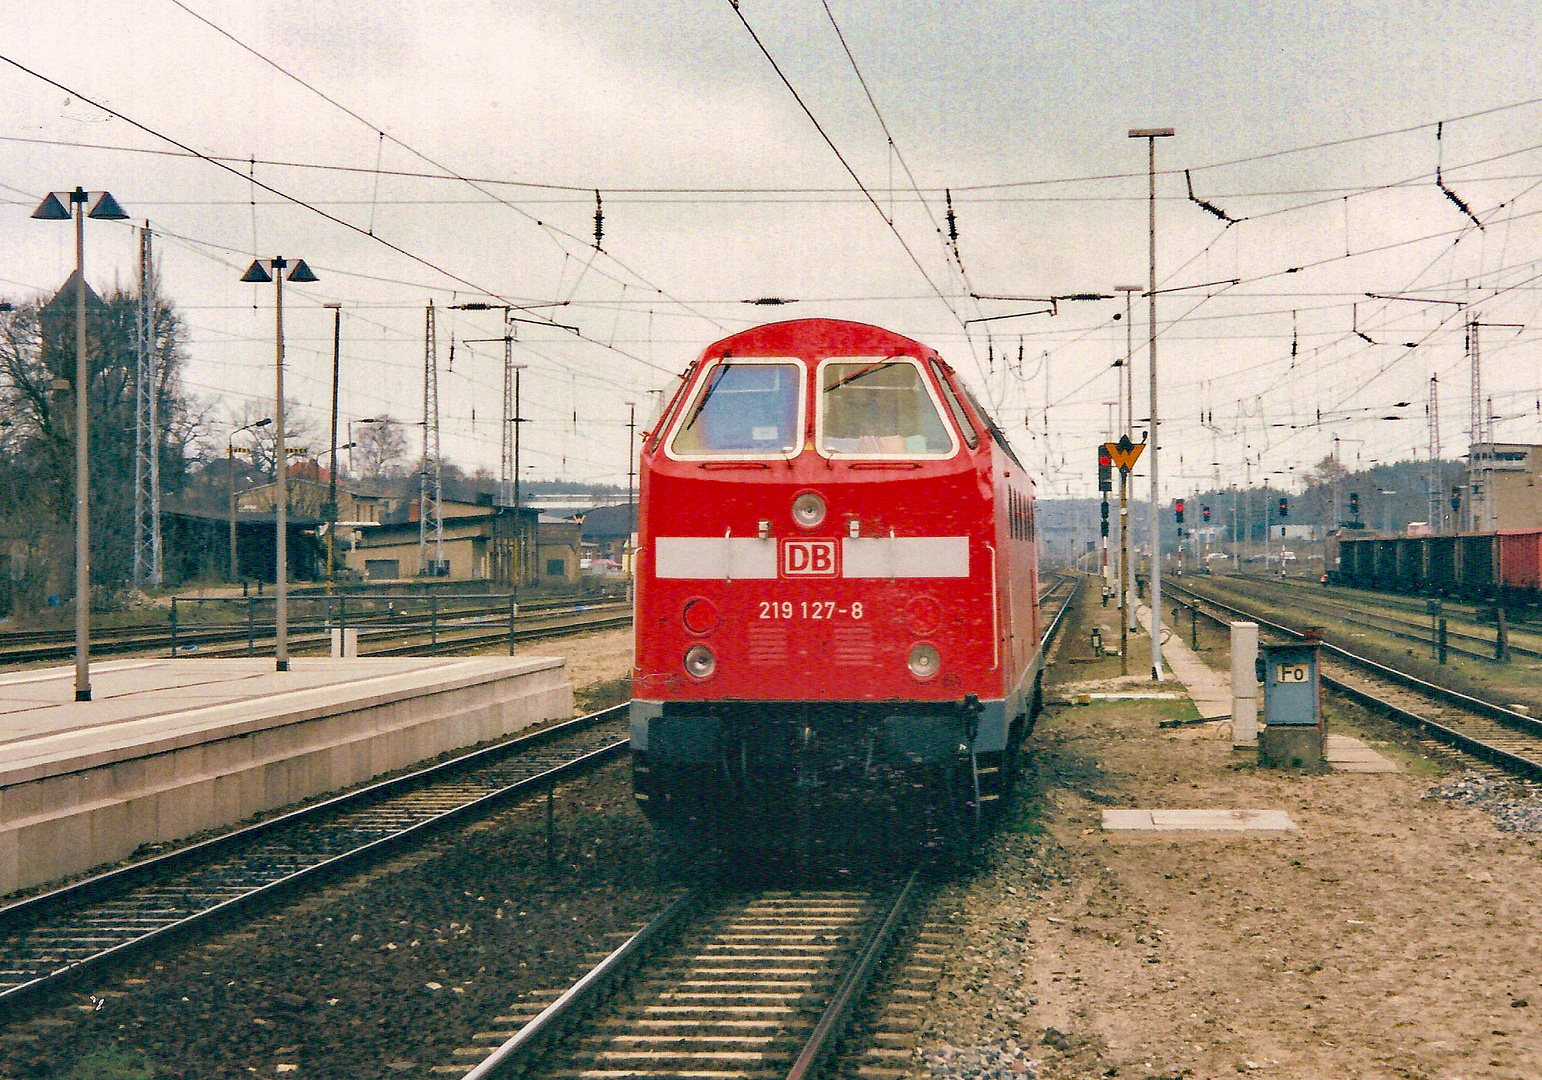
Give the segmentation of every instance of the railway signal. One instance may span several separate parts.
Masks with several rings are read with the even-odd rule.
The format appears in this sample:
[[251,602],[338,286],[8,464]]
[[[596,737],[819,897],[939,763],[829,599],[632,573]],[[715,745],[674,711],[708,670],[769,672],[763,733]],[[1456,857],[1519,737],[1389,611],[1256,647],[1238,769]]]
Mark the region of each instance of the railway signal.
[[1182,498],[1175,500],[1175,511],[1176,523],[1180,525],[1184,523],[1185,502]]
[[1211,508],[1207,505],[1202,505],[1202,518],[1203,522],[1208,523],[1211,518]]
[[1106,497],[1101,503],[1101,513],[1100,534],[1103,538],[1107,538],[1110,534],[1109,525],[1110,505]]
[[1282,520],[1288,517],[1288,502],[1287,497],[1281,496],[1279,500],[1279,516]]
[[1451,491],[1450,502],[1451,507],[1454,515],[1459,511],[1461,499],[1460,490],[1460,485],[1452,485]]
[[1098,447],[1098,491],[1103,492],[1110,492],[1112,488],[1112,459],[1107,443]]
[[1358,492],[1351,492],[1349,496],[1349,507],[1351,520],[1359,522],[1359,509],[1360,501]]

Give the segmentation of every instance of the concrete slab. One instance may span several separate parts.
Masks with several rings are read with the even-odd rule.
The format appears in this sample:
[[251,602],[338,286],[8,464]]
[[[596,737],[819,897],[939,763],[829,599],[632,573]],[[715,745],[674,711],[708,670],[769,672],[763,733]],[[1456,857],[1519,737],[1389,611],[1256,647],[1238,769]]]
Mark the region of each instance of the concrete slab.
[[0,894],[47,882],[123,858],[143,844],[168,842],[354,784],[458,748],[503,736],[540,721],[571,715],[572,691],[559,658],[296,658],[289,673],[275,672],[271,659],[179,659],[116,661],[93,665],[94,702],[74,702],[72,667],[0,674]]
[[1382,773],[1399,771],[1394,763],[1355,737],[1331,733],[1326,735],[1325,758],[1332,769],[1349,772]]
[[[1229,672],[1217,672],[1205,664],[1191,649],[1176,629],[1162,646],[1162,655],[1171,677],[1182,683],[1201,718],[1208,720],[1229,719],[1231,712],[1231,689]],[[1137,608],[1137,614],[1148,635],[1147,644],[1148,652],[1151,621],[1150,610]],[[1131,649],[1132,658],[1140,653],[1132,642]]]
[[1257,809],[1105,809],[1102,813],[1102,828],[1107,831],[1200,831],[1223,832],[1256,831],[1263,832],[1294,831],[1297,827],[1286,811]]

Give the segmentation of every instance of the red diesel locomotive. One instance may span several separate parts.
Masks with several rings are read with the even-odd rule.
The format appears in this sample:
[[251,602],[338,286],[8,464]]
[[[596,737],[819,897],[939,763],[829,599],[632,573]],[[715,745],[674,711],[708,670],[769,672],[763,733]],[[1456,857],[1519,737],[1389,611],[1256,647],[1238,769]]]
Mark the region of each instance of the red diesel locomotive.
[[692,365],[641,448],[631,743],[636,799],[654,822],[679,835],[731,842],[750,828],[785,836],[840,807],[882,801],[889,822],[978,824],[1008,792],[1015,749],[1038,711],[1041,663],[1033,484],[996,427],[934,350],[869,324],[811,318],[762,326],[718,341]]

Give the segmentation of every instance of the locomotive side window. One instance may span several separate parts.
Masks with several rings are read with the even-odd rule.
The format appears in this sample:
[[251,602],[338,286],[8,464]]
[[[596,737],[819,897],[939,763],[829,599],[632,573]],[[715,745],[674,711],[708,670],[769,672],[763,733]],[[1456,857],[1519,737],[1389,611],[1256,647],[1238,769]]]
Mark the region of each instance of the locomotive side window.
[[657,418],[651,432],[651,448],[656,451],[661,443],[664,433],[675,418],[681,400],[685,395],[697,367],[697,363],[692,363],[681,376],[673,393]]
[[671,453],[681,457],[758,456],[779,456],[796,452],[800,446],[801,364],[785,361],[724,360],[709,370],[688,407],[670,445]]
[[949,456],[956,450],[955,442],[940,414],[939,405],[918,362],[904,358],[829,360],[821,364],[818,427],[820,449],[825,454],[879,457]]
[[956,393],[942,366],[934,359],[932,365],[933,373],[942,389],[945,400],[957,427],[969,448],[974,450],[978,445],[979,438],[978,432],[958,398]]

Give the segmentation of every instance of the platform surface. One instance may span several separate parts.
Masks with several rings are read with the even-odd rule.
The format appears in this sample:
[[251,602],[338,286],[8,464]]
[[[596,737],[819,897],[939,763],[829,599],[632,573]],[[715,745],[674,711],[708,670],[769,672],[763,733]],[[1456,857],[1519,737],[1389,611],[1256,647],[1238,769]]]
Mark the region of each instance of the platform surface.
[[1398,771],[1393,762],[1357,738],[1350,736],[1328,733],[1325,738],[1325,758],[1331,768],[1339,771],[1377,773]]
[[75,702],[73,666],[0,673],[0,787],[68,768],[80,768],[259,730],[332,711],[341,705],[361,707],[509,677],[560,665],[561,660],[542,657],[368,658],[294,658],[289,672],[278,673],[271,658],[115,660],[92,664],[93,701]]
[[[1176,627],[1172,627],[1173,632],[1161,649],[1168,676],[1183,684],[1201,718],[1208,720],[1230,719],[1231,714],[1231,687],[1229,673],[1217,672],[1204,663],[1190,648]],[[1138,607],[1137,614],[1147,631],[1146,650],[1141,652],[1132,642],[1131,649],[1132,664],[1138,655],[1149,665],[1149,640],[1151,617],[1148,606],[1143,615]]]
[[341,790],[445,753],[515,733],[533,724],[572,715],[572,691],[561,658],[524,657],[295,659],[289,672],[276,672],[272,658],[115,660],[92,665],[93,702],[74,701],[73,667],[0,673],[0,895],[127,858],[144,844],[169,843],[326,793]]

